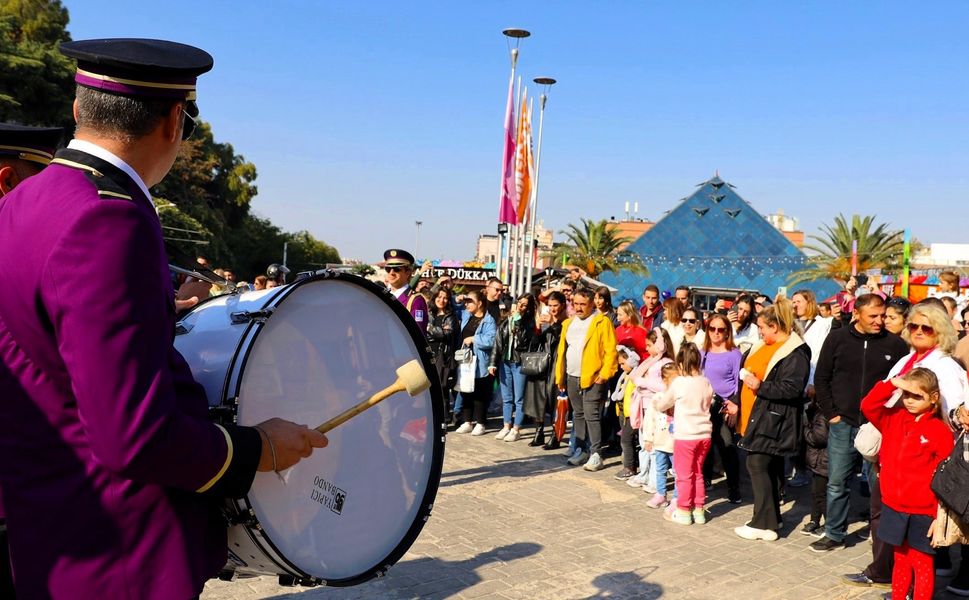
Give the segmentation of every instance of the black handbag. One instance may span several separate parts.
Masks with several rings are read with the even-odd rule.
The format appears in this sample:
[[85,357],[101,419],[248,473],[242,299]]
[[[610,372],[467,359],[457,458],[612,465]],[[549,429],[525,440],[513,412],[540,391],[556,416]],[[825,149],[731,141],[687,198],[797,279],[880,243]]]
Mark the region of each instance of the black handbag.
[[538,351],[520,353],[520,358],[521,372],[527,376],[537,376],[547,374],[551,361],[550,349],[546,345]]
[[964,522],[969,522],[969,440],[963,432],[956,442],[950,455],[939,464],[933,476],[931,483],[931,488],[940,502]]

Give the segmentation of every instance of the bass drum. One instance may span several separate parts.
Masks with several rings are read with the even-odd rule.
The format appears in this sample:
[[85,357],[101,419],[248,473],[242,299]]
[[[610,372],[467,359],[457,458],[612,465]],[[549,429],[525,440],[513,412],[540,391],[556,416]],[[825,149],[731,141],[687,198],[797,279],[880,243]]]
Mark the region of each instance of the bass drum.
[[258,473],[245,499],[227,501],[230,530],[228,572],[278,575],[285,584],[351,586],[385,573],[410,548],[431,512],[441,475],[445,436],[442,391],[421,332],[401,303],[381,287],[355,276],[327,271],[280,288],[214,298],[188,313],[176,326],[175,346],[188,362],[198,382],[205,387],[215,419],[249,426],[277,417],[314,427],[397,381],[395,369],[412,360],[419,360],[432,383],[430,389],[412,398],[402,391],[327,433],[330,444],[281,474]]

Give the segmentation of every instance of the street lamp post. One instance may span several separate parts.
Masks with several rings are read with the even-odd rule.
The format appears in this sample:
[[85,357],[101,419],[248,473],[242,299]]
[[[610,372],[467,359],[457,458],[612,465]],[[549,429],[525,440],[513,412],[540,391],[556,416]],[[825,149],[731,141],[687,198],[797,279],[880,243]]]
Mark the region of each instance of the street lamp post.
[[[529,31],[517,28],[509,28],[501,31],[506,37],[510,52],[511,66],[509,89],[513,87],[514,83],[521,40],[531,35]],[[509,283],[508,270],[510,266],[511,246],[506,253],[505,244],[509,239],[507,229],[503,232],[499,223],[498,255],[496,261],[496,276],[505,283]],[[501,215],[504,180],[501,180],[499,188],[499,215]],[[504,170],[504,155],[502,165]],[[514,47],[511,46],[514,41]]]
[[420,236],[422,221],[419,220],[415,221],[416,228],[415,251],[414,255],[416,260],[420,260]]
[[532,192],[533,196],[531,205],[530,228],[531,247],[527,259],[526,290],[530,290],[532,283],[532,273],[534,266],[534,257],[537,246],[536,239],[536,224],[541,157],[543,133],[544,112],[550,87],[555,84],[557,80],[547,77],[539,77],[532,80],[537,84],[544,87],[540,99],[540,118],[535,167],[535,180]]

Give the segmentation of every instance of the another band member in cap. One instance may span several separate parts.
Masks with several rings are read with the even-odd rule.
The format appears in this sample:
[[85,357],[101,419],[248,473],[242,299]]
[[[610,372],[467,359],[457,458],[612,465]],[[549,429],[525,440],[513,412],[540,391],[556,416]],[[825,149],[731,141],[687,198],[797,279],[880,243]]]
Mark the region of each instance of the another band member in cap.
[[29,177],[38,173],[49,164],[64,133],[63,128],[53,128],[31,127],[16,124],[0,123],[0,197],[8,193],[18,184]]
[[[64,132],[62,128],[52,128],[30,127],[14,124],[0,123],[0,197],[4,196],[25,179],[40,172],[51,160]],[[14,598],[14,593],[7,544],[6,524],[2,498],[0,496],[0,598]]]
[[60,46],[66,55],[77,58],[76,139],[56,154],[49,167],[0,199],[0,256],[18,258],[0,261],[0,484],[3,488],[11,555],[19,595],[26,598],[104,599],[109,598],[188,599],[200,595],[204,582],[222,570],[227,557],[226,524],[219,510],[226,496],[244,496],[257,470],[285,469],[327,442],[323,436],[300,425],[274,418],[255,427],[212,424],[203,388],[194,381],[186,362],[172,347],[175,308],[160,226],[148,189],[162,180],[194,126],[196,77],[212,68],[212,58],[200,49],[171,42],[129,39],[68,42]]
[[290,272],[289,268],[277,263],[272,263],[267,269],[266,275],[267,281],[267,289],[285,285],[286,281],[286,277]]
[[414,269],[415,260],[412,254],[404,250],[398,249],[390,249],[384,252],[384,260],[381,264],[386,272],[386,282],[391,291],[408,310],[420,328],[422,332],[426,333],[428,318],[427,302],[423,296],[410,289],[409,282]]

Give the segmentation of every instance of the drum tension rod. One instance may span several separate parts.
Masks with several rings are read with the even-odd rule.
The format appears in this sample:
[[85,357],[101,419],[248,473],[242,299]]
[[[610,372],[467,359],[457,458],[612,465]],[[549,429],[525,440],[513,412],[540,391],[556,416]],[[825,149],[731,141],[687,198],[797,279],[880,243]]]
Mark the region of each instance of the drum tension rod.
[[255,311],[240,311],[231,313],[230,318],[234,324],[242,324],[254,321],[262,323],[271,316],[274,310],[272,307]]

